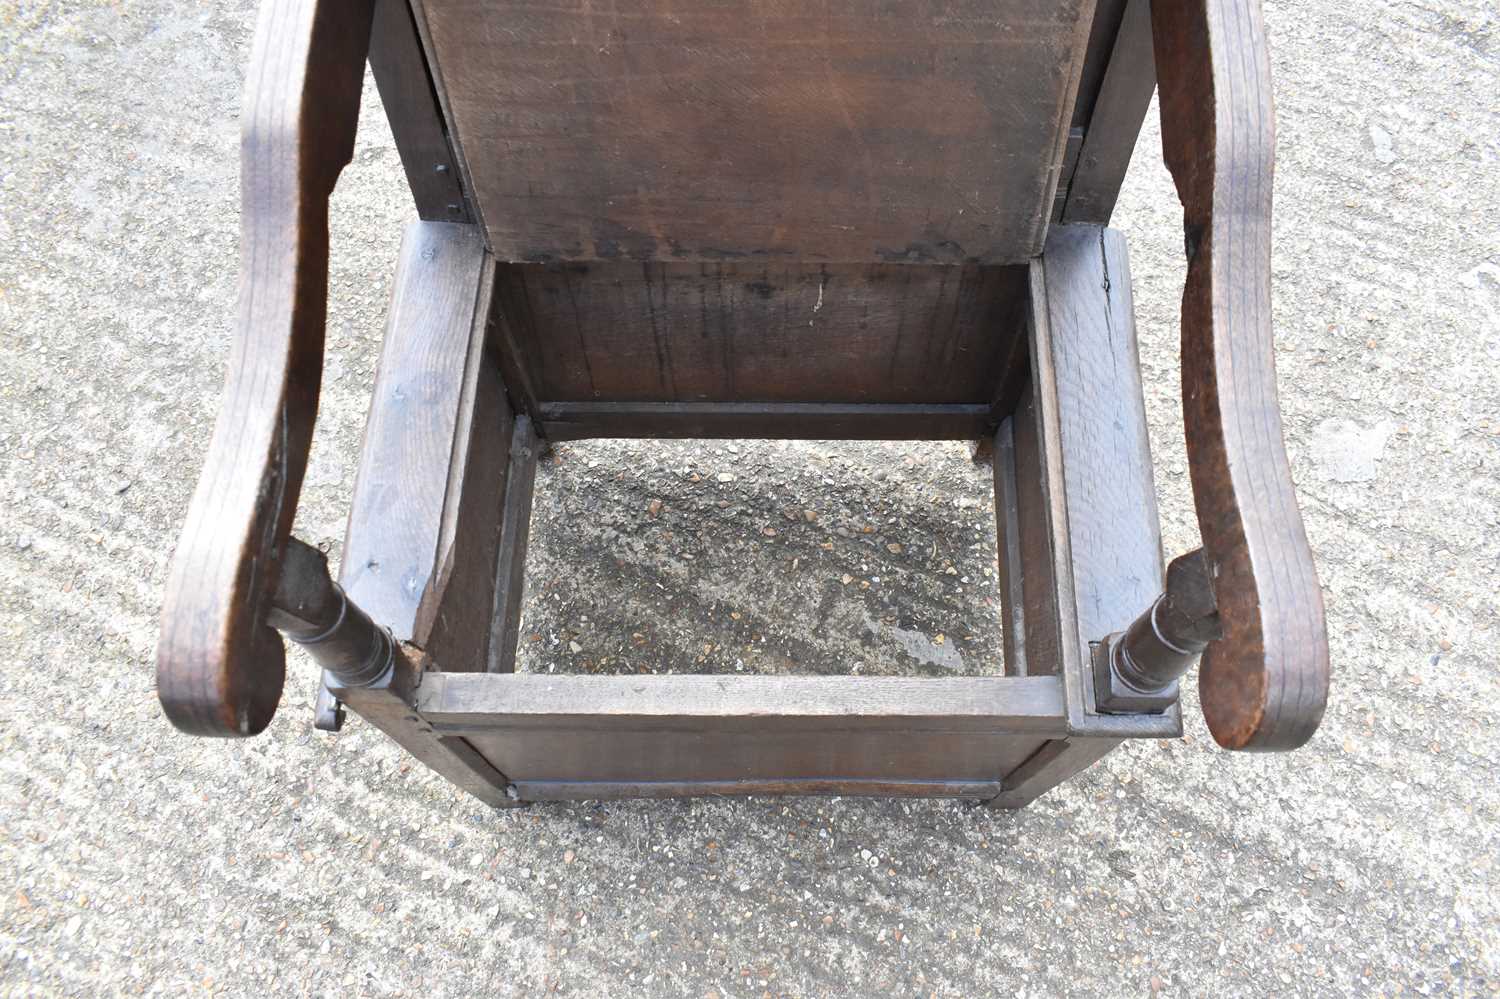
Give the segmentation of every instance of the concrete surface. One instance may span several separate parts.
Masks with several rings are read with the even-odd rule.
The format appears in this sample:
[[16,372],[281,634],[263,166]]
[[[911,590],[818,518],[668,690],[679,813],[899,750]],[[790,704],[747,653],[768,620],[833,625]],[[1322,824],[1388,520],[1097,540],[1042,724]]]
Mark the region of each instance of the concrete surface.
[[[1267,1],[1281,120],[1275,277],[1279,362],[1290,453],[1327,596],[1337,687],[1322,733],[1297,756],[1231,757],[1213,748],[1188,691],[1186,740],[1129,746],[1020,815],[954,805],[847,799],[551,806],[494,815],[414,764],[364,724],[331,739],[310,729],[313,670],[297,657],[281,715],[259,740],[193,741],[171,732],[155,705],[151,659],[164,568],[206,441],[221,379],[236,282],[236,111],[252,16],[248,3],[130,3],[0,3],[0,637],[0,990],[7,994],[723,995],[1493,995],[1500,991],[1500,750],[1496,734],[1500,477],[1500,18],[1491,0]],[[772,596],[783,602],[746,670],[981,671],[989,660],[984,493],[959,446],[742,445],[738,447],[571,447],[540,482],[528,668],[738,668],[733,656],[693,645],[756,644],[733,617]],[[336,197],[329,373],[299,533],[338,543],[401,223],[412,215],[390,138],[370,89],[358,154]],[[1168,549],[1194,545],[1174,384],[1181,231],[1152,123],[1115,219],[1129,234]],[[816,561],[763,534],[791,506],[816,509],[840,561]],[[823,622],[798,605],[842,573],[893,580],[839,600]],[[695,470],[732,502],[693,514]],[[866,522],[879,526],[874,546],[836,531]],[[646,652],[626,641],[642,620],[651,627]],[[651,498],[675,508],[650,519]]]

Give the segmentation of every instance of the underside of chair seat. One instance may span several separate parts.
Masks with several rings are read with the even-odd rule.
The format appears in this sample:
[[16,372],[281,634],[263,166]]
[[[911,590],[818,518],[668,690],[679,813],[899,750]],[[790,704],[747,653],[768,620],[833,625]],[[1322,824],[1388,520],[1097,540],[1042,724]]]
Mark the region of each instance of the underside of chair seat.
[[428,0],[421,5],[436,70],[492,252],[504,261],[611,260],[710,262],[1020,263],[1041,252],[1063,163],[1096,5],[1090,0],[964,0],[954,3],[908,0],[849,4],[728,2],[680,5],[652,0],[535,4],[484,0]]

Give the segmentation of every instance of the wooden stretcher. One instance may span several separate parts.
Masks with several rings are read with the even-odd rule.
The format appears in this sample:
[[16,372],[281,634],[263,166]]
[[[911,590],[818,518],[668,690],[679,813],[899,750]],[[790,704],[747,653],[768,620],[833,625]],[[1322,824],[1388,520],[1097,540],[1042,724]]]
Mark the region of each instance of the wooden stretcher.
[[[498,807],[534,800],[755,793],[953,796],[1018,808],[1130,739],[1179,736],[1178,679],[1200,658],[1201,701],[1211,733],[1226,749],[1291,750],[1317,729],[1329,685],[1321,594],[1292,487],[1276,399],[1269,303],[1273,127],[1266,47],[1258,0],[900,0],[852,4],[727,0],[556,0],[266,0],[257,28],[243,117],[240,311],[221,412],[171,568],[158,655],[159,698],[173,724],[193,734],[251,736],[269,724],[283,690],[286,637],[304,645],[325,670],[318,724],[335,728],[347,706],[461,788]],[[552,442],[597,437],[968,439],[993,444],[1005,675],[961,678],[526,675],[513,670],[537,455]],[[337,584],[320,552],[290,537],[316,411],[324,345],[329,195],[352,150],[366,60],[372,66],[420,218],[405,233]],[[1182,311],[1182,405],[1202,548],[1164,565],[1138,363],[1126,244],[1107,224],[1154,89],[1159,85],[1164,151],[1184,207],[1188,271]]]

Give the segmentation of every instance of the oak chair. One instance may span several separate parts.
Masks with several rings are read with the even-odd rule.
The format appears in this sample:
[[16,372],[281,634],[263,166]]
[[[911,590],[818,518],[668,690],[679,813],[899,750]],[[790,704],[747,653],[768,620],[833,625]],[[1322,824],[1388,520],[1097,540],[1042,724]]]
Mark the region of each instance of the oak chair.
[[[461,788],[498,807],[534,800],[753,793],[957,796],[1018,808],[1129,739],[1179,736],[1178,679],[1200,658],[1201,701],[1211,733],[1226,749],[1291,750],[1317,729],[1329,684],[1322,600],[1283,448],[1270,332],[1271,91],[1259,0],[892,0],[879,4],[776,4],[760,0],[621,0],[609,6],[493,0],[264,0],[248,76],[242,138],[242,244],[238,326],[210,451],[172,563],[158,655],[159,697],[171,722],[190,734],[252,736],[269,724],[284,685],[284,636],[304,645],[325,670],[317,724],[334,729],[350,708]],[[513,672],[534,471],[547,443],[593,437],[969,439],[993,445],[1005,675],[973,678],[538,676]],[[365,62],[371,64],[419,214],[404,238],[337,585],[322,554],[290,536],[315,418],[324,343],[329,194],[352,151]],[[1182,310],[1182,390],[1190,472],[1203,547],[1164,566],[1140,380],[1125,240],[1106,225],[1157,84],[1165,155],[1184,207],[1188,272]]]

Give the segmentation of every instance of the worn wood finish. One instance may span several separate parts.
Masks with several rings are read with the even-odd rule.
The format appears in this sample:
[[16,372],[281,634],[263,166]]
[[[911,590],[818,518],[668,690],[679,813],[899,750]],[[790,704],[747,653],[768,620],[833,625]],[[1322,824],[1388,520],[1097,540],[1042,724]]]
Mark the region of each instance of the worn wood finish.
[[591,438],[697,438],[768,439],[968,440],[987,435],[992,425],[992,411],[985,405],[706,403],[546,403],[541,406],[543,436],[552,441]]
[[1072,112],[1071,126],[1078,129],[1087,129],[1093,122],[1095,105],[1100,95],[1101,86],[1107,71],[1114,45],[1128,0],[1096,0],[1078,88]]
[[424,680],[436,674],[423,673],[424,658],[409,651],[398,656],[396,670],[387,682],[373,687],[355,688],[330,687],[331,693],[367,721],[379,728],[421,762],[463,790],[494,807],[511,807],[519,803],[509,792],[511,782],[462,737],[437,733],[413,709],[412,704]]
[[1022,677],[1029,675],[1024,592],[1019,490],[1015,449],[1015,420],[1008,417],[994,435],[992,462],[995,496],[998,566],[998,587],[1001,599],[1002,636],[1006,675]]
[[419,707],[435,726],[467,730],[543,722],[553,718],[581,716],[627,722],[650,717],[708,726],[752,720],[776,727],[818,718],[831,728],[848,726],[898,728],[914,725],[980,731],[1004,726],[1017,731],[1061,732],[1061,686],[1055,678],[966,677],[938,679],[893,677],[803,676],[788,677],[679,675],[617,676],[514,674],[438,674],[428,677],[420,692]]
[[934,7],[923,0],[895,0],[884,5],[768,6],[749,0],[703,5],[627,0],[608,6],[421,0],[431,50],[495,254],[504,260],[602,259],[715,261],[768,258],[837,262],[1022,262],[1041,250],[1094,11],[1094,0],[1010,0]]
[[348,520],[340,580],[350,597],[402,641],[416,637],[418,609],[437,563],[438,546],[478,300],[486,264],[482,238],[476,226],[440,223],[415,223],[408,226],[403,239]]
[[1328,648],[1321,593],[1293,488],[1277,403],[1270,301],[1271,214],[1274,129],[1268,55],[1258,0],[1158,0],[1152,4],[1156,66],[1160,80],[1164,154],[1184,205],[1189,265],[1182,312],[1183,394],[1189,464],[1200,530],[1211,569],[1224,638],[1210,645],[1200,665],[1200,698],[1211,731],[1220,744],[1231,749],[1291,749],[1307,741],[1321,720],[1329,683]]
[[500,375],[495,327],[488,321],[495,264],[486,254],[471,326],[451,450],[445,471],[436,465],[430,470],[435,480],[446,482],[433,574],[421,597],[414,638],[447,671],[483,670],[488,660],[489,618],[492,613],[496,571],[502,545],[502,522],[499,513],[505,504],[514,414]]
[[506,477],[504,500],[500,513],[500,536],[496,558],[492,609],[489,619],[489,639],[485,667],[489,673],[513,673],[518,640],[534,485],[540,444],[529,417],[522,415],[515,418]]
[[1110,219],[1155,89],[1156,78],[1152,47],[1150,0],[1128,0],[1114,40],[1077,161],[1062,190],[1064,205],[1061,222],[1105,224]]
[[[1095,226],[1061,226],[1053,228],[1042,263],[1052,385],[1057,416],[1068,551],[1075,606],[1071,636],[1087,668],[1088,646],[1125,627],[1161,593],[1164,577],[1159,521],[1134,324],[1130,274],[1124,238],[1115,231]],[[1092,709],[1092,684],[1085,685],[1085,703]]]
[[1020,763],[1049,737],[1063,734],[1062,688],[1055,678],[985,678],[938,680],[834,677],[576,676],[438,674],[427,678],[418,694],[418,710],[437,732],[463,736],[511,779],[520,781],[697,782],[792,779],[917,781],[924,780],[992,780]]
[[376,0],[368,59],[420,219],[432,221],[469,222],[473,221],[461,185],[457,159],[449,143],[443,119],[424,54],[407,0]]
[[[1007,611],[1006,623],[1018,622],[1017,633],[1023,643],[1027,676],[1058,675],[1064,666],[1060,624],[1046,464],[1039,428],[1035,385],[1028,385],[1011,420],[1011,451],[1015,474],[1015,494],[1004,498],[1005,506],[1014,508],[1015,528],[1007,533],[1007,551],[1011,546],[1011,538],[1017,539],[1014,557],[1019,567],[1019,604],[1012,602]],[[1018,587],[1011,584],[1007,588],[1013,599]],[[1003,500],[997,493],[997,507]]]
[[[1132,593],[1131,572],[1121,573],[1121,565],[1134,566],[1155,541],[1159,527],[1141,511],[1115,507],[1114,486],[1087,481],[1097,476],[1118,476],[1133,485],[1119,487],[1124,498],[1137,495],[1149,452],[1133,453],[1120,443],[1139,437],[1143,412],[1138,375],[1121,367],[1134,328],[1125,325],[1120,309],[1130,307],[1103,272],[1108,261],[1102,249],[1111,238],[1096,226],[1064,234],[1059,259],[1071,264],[1059,271],[1053,293],[1049,256],[1032,263],[1031,343],[1032,381],[1014,418],[1024,603],[1023,620],[1031,673],[1046,668],[1063,678],[1070,733],[1098,737],[1169,737],[1180,733],[1180,714],[1175,707],[1157,715],[1101,715],[1094,712],[1088,642],[1078,622],[1124,615],[1127,624],[1137,611],[1121,611],[1111,592],[1122,586]],[[1090,530],[1089,544],[1109,545],[1104,552],[1079,551],[1080,562],[1075,564],[1073,519]],[[1061,342],[1071,336],[1083,340],[1078,348]],[[1070,475],[1080,477],[1081,484],[1069,489]],[[1113,546],[1138,554],[1117,556]],[[1080,585],[1077,567],[1090,575]],[[1092,605],[1081,612],[1080,596]],[[1143,534],[1147,543],[1125,535]]]
[[1074,776],[1100,760],[1119,745],[1120,739],[1075,737],[1047,741],[1021,765],[1004,776],[1002,793],[985,803],[990,807],[1002,809],[1023,808],[1042,794]]
[[1014,363],[1026,301],[1025,267],[916,267],[885,265],[615,263],[501,267],[497,306],[539,401],[863,403],[988,403]]
[[268,725],[279,700],[286,669],[282,640],[266,622],[269,597],[277,581],[277,557],[290,532],[310,445],[322,366],[328,262],[328,196],[352,153],[371,17],[369,0],[270,0],[261,9],[247,82],[241,144],[241,261],[238,315],[222,401],[208,454],[169,573],[157,662],[158,695],[174,726],[206,735],[252,735]]
[[620,799],[698,797],[738,797],[754,795],[797,796],[869,796],[915,798],[955,798],[990,801],[1002,793],[1000,781],[955,781],[947,780],[901,781],[862,779],[819,779],[789,778],[778,780],[743,780],[687,782],[661,781],[610,782],[602,781],[528,781],[515,783],[514,787],[522,801],[611,800]]

